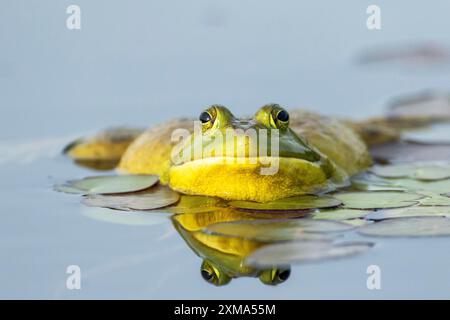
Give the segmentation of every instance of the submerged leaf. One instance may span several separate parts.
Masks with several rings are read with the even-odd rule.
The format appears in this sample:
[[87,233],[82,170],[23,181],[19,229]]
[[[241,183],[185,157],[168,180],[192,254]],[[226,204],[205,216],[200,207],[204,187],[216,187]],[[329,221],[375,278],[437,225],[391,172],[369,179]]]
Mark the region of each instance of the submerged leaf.
[[430,195],[428,194],[429,197],[425,198],[420,201],[420,204],[423,206],[449,206],[450,209],[450,198],[446,196],[437,195],[437,194]]
[[154,175],[118,175],[114,176],[103,176],[89,177],[78,180],[69,181],[63,185],[54,187],[56,190],[66,192],[76,192],[77,189],[79,194],[104,194],[125,193],[138,191],[146,189],[154,185],[158,182],[158,177]]
[[322,221],[306,219],[290,219],[286,220],[271,220],[240,221],[217,223],[207,226],[205,230],[212,233],[228,236],[237,237],[261,241],[276,241],[299,240],[329,240],[331,237],[320,233],[341,232],[351,230],[352,226],[337,222],[331,221]]
[[367,224],[372,223],[372,221],[356,218],[358,219],[351,219],[340,221],[342,222],[350,225],[355,227],[359,227]]
[[333,196],[342,201],[345,208],[358,209],[379,209],[386,208],[405,207],[417,204],[417,200],[424,196],[413,193],[394,191],[368,191],[366,192],[346,192],[333,194],[335,195]]
[[345,220],[352,219],[361,218],[365,216],[371,212],[366,210],[347,209],[343,208],[345,209],[337,208],[339,209],[330,210],[326,210],[313,213],[313,214],[312,218],[318,220]]
[[271,202],[261,203],[249,201],[233,201],[229,202],[230,206],[240,209],[260,211],[274,211],[293,210],[291,211],[300,210],[305,210],[317,208],[327,208],[339,206],[341,203],[340,201],[332,197],[328,196],[318,196],[307,195],[303,196],[298,196],[276,200]]
[[373,246],[373,243],[367,242],[349,242],[334,244],[329,242],[309,241],[302,242],[291,242],[274,244],[265,246],[255,251],[247,258],[246,263],[257,266],[267,266],[281,264],[300,263],[318,261],[328,259],[339,258],[364,253]]
[[416,237],[439,236],[450,236],[450,219],[445,217],[408,217],[406,218],[388,219],[361,227],[357,229],[357,232],[363,235],[372,236],[397,237]]
[[187,213],[195,213],[206,212],[216,210],[219,204],[220,200],[216,198],[205,196],[199,196],[181,195],[180,200],[176,205],[165,208],[165,211],[176,214]]
[[70,194],[77,194],[79,195],[81,193],[79,189],[67,184],[56,184],[58,185],[54,185],[54,190],[56,191],[65,193]]
[[396,209],[384,210],[372,213],[366,216],[366,219],[371,220],[382,220],[396,218],[413,217],[442,216],[446,216],[450,217],[450,207],[433,207],[413,206],[415,207],[400,208]]
[[94,207],[102,207],[125,211],[134,210],[140,211],[151,210],[165,207],[176,203],[179,199],[179,194],[166,187],[158,187],[136,193],[113,195],[100,195],[94,194],[85,196],[85,198],[81,201],[86,205]]
[[118,212],[118,211],[106,208],[102,208],[84,207],[82,213],[84,215],[92,219],[117,224],[135,226],[144,226],[157,225],[168,222],[167,215],[163,214],[154,213],[130,212]]

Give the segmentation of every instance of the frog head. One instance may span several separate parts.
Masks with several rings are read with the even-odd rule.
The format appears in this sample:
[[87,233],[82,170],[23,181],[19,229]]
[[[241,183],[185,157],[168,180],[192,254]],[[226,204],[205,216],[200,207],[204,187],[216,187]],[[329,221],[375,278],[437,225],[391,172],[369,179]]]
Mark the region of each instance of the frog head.
[[302,138],[289,128],[289,113],[277,104],[268,104],[259,109],[252,118],[237,118],[224,106],[214,105],[203,111],[199,117],[199,127],[178,145],[173,155],[177,156],[169,172],[169,184],[171,188],[186,194],[199,194],[237,200],[249,200],[263,202],[296,195],[316,192],[327,187],[327,182],[332,174],[332,168],[329,161]]

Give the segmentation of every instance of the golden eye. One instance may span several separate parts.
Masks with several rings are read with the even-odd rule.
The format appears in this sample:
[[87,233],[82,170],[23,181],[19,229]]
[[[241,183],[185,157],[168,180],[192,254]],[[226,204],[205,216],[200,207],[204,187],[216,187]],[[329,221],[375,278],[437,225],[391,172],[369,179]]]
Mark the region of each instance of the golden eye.
[[269,269],[262,271],[259,277],[260,281],[267,285],[277,285],[284,282],[289,278],[290,274],[290,267],[286,266],[287,267],[282,267]]
[[199,116],[199,121],[201,122],[202,126],[202,131],[204,132],[212,128],[215,124],[218,113],[216,106],[211,106],[211,107],[203,111]]
[[289,113],[285,110],[277,105],[272,109],[271,113],[272,121],[270,121],[274,124],[276,128],[283,129],[288,127],[289,123]]
[[220,286],[228,284],[231,280],[231,277],[230,277],[217,266],[213,265],[212,262],[205,260],[202,264],[200,271],[202,278],[209,283],[214,285],[216,286]]

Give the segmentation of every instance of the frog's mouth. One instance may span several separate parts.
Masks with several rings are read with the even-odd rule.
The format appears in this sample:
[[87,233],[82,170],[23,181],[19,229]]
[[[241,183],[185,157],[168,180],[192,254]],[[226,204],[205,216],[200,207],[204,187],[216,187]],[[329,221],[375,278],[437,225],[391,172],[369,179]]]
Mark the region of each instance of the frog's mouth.
[[287,157],[272,157],[268,156],[255,158],[250,157],[243,159],[232,157],[221,156],[199,159],[172,166],[169,172],[169,183],[170,187],[180,192],[188,194],[214,196],[230,200],[247,200],[264,202],[301,194],[315,193],[329,187],[328,181],[331,176],[326,164],[321,161],[313,162],[302,159]]

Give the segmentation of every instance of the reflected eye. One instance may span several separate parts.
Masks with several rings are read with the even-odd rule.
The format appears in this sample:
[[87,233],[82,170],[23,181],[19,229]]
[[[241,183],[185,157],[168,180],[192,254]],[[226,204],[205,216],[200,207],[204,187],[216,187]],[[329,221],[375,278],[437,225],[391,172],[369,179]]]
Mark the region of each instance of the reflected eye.
[[214,276],[214,274],[209,272],[209,271],[204,269],[202,270],[201,271],[201,275],[203,278],[205,280],[209,282],[211,281]]
[[212,119],[211,115],[206,111],[205,111],[200,114],[199,119],[203,124],[210,122]]
[[216,286],[220,286],[225,285],[231,281],[231,278],[216,265],[213,265],[212,262],[205,260],[202,264],[200,271],[202,278],[209,283],[214,285]]
[[279,280],[283,282],[287,280],[289,278],[290,274],[290,269],[286,269],[286,270],[281,271],[278,275]]
[[290,268],[291,267],[288,266],[284,267],[277,267],[270,269],[265,270],[261,272],[259,278],[264,284],[269,285],[277,285],[284,282],[289,278],[290,274]]
[[288,112],[284,110],[280,110],[277,115],[277,120],[284,122],[290,121],[289,120],[289,116]]

